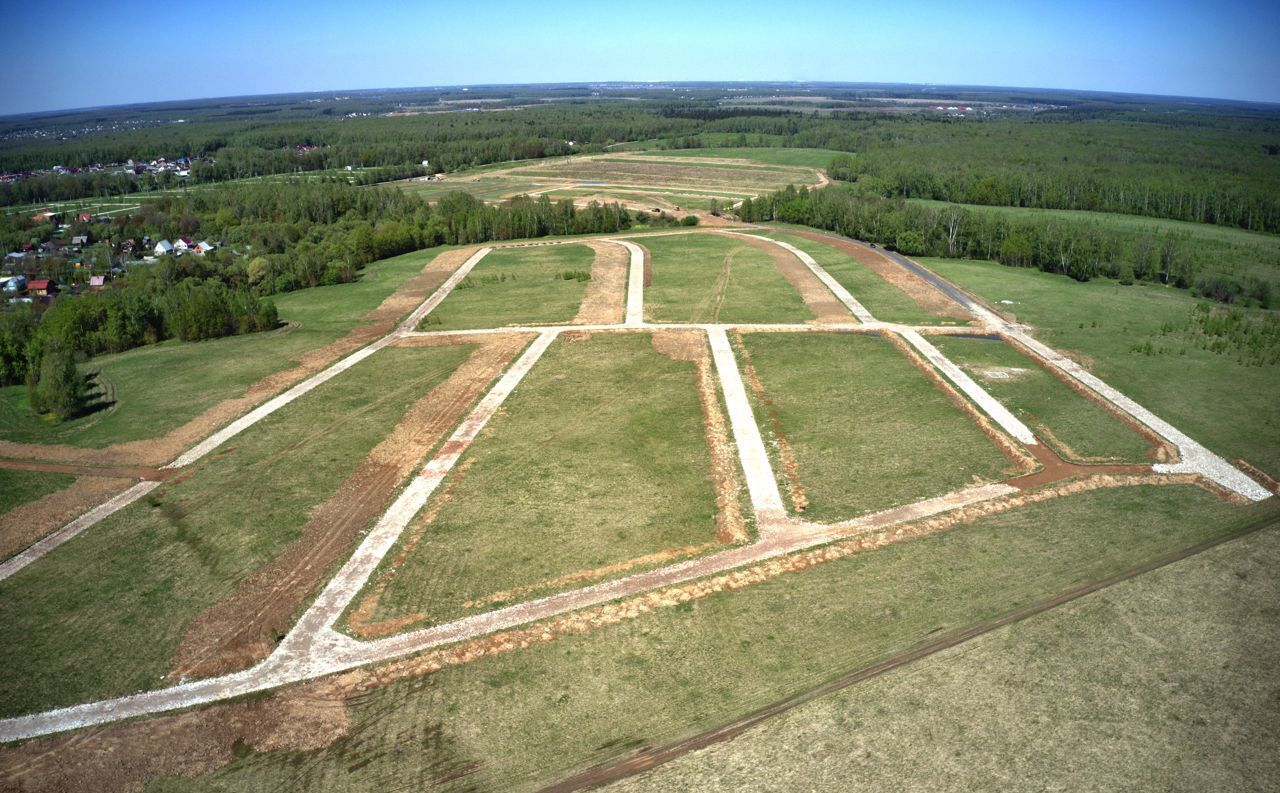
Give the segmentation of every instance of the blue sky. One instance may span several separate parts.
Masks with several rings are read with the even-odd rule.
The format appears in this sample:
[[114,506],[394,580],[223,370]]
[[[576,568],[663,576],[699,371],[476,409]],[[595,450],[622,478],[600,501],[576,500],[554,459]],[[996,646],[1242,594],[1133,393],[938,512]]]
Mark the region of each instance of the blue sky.
[[1069,88],[1280,101],[1280,3],[1239,0],[1215,2],[1054,2],[1005,0],[862,2],[732,0],[720,3],[575,2],[402,2],[229,0],[183,6],[139,0],[60,5],[0,0],[0,28],[7,34],[0,74],[0,114],[158,100],[317,90],[469,84],[625,80],[810,80],[939,83]]

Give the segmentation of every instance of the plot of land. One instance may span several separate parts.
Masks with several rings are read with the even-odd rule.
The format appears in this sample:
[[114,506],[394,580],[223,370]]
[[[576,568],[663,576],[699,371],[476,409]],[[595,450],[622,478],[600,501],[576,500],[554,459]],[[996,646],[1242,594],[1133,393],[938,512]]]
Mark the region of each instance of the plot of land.
[[836,521],[942,494],[979,481],[997,481],[1006,477],[1009,462],[985,434],[900,352],[880,337],[849,334],[757,334],[742,334],[738,343],[746,380],[752,388],[757,421],[770,444],[775,469],[793,510],[803,507],[806,519]]
[[356,598],[352,621],[356,633],[372,635],[410,625],[437,623],[458,617],[696,554],[716,545],[716,500],[694,365],[659,353],[650,334],[596,335],[585,341],[557,340],[468,455],[465,464],[407,532],[374,579],[365,599]]
[[922,258],[924,264],[980,296],[1005,314],[1036,327],[1038,339],[1080,359],[1093,373],[1228,459],[1244,458],[1276,478],[1280,478],[1280,401],[1273,396],[1280,391],[1280,365],[1244,366],[1238,354],[1214,353],[1178,331],[1165,333],[1165,327],[1176,329],[1185,326],[1197,301],[1184,292],[1153,285],[1127,287],[1104,281],[1078,283],[1063,276],[981,262]]
[[684,234],[680,235],[646,237],[640,240],[649,252],[652,282],[645,290],[645,317],[655,322],[719,322],[723,323],[784,322],[807,322],[815,319],[799,295],[779,270],[769,253],[740,240],[714,234]]
[[593,249],[583,245],[558,245],[545,247],[496,249],[482,259],[446,300],[420,324],[423,330],[475,329],[516,325],[567,323],[573,320],[586,292],[594,255]]
[[[756,585],[649,611],[629,620],[441,670],[425,680],[413,677],[369,687],[335,704],[311,698],[316,743],[308,751],[231,752],[236,733],[222,731],[210,776],[155,782],[152,791],[350,791],[386,789],[409,783],[449,791],[481,789],[531,791],[601,763],[625,760],[641,748],[679,740],[809,689],[848,671],[874,664],[917,644],[1207,538],[1227,533],[1271,506],[1234,507],[1195,487],[1151,487],[1095,492],[985,519],[944,533],[776,576]],[[37,740],[23,756],[6,758],[27,771],[74,779],[76,771],[49,744],[77,738]],[[1146,730],[1109,736],[1108,746],[1138,751],[1150,746]],[[1241,690],[1256,690],[1251,665],[1223,669]],[[878,688],[866,707],[893,712],[913,704],[884,700]],[[1253,719],[1268,719],[1268,706],[1255,696],[1242,704]],[[237,715],[238,704],[209,709],[219,725]],[[1096,739],[1098,724],[1085,721],[1086,734]],[[122,773],[114,755],[110,774]],[[1115,667],[1079,671],[1102,674]],[[1151,684],[1163,693],[1168,681]],[[944,711],[924,715],[943,720]],[[1067,542],[1062,526],[1073,527]],[[1133,652],[1126,642],[1116,652]]]
[[167,484],[150,498],[113,515],[77,539],[0,584],[0,706],[3,716],[162,686],[187,622],[231,592],[237,582],[271,559],[301,531],[312,510],[335,491],[413,403],[447,377],[470,352],[461,346],[384,350],[262,421],[252,433],[241,435],[187,478]]
[[1151,462],[1154,449],[1151,443],[1130,426],[1069,386],[1042,366],[1002,341],[960,336],[934,336],[932,341],[946,356],[966,370],[991,394],[1008,407],[1064,459],[1085,463],[1116,462]]

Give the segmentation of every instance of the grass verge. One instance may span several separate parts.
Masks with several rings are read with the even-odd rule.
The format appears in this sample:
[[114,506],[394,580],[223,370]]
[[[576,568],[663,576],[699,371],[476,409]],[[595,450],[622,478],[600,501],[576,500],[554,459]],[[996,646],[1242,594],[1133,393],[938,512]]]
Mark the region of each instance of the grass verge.
[[438,308],[423,320],[419,328],[426,331],[488,328],[520,324],[571,323],[585,292],[594,257],[593,251],[585,245],[557,245],[546,247],[495,249],[480,261]]

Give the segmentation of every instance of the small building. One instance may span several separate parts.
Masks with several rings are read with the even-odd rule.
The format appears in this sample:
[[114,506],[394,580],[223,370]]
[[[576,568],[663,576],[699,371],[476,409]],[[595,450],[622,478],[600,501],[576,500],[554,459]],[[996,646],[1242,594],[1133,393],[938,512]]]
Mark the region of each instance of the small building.
[[106,279],[104,275],[91,275],[89,279],[89,287],[94,290],[101,291],[105,288]]
[[27,280],[25,276],[21,275],[16,275],[11,277],[0,279],[0,289],[6,294],[12,295],[24,292],[27,288]]
[[77,213],[77,219],[78,221],[87,223],[92,221],[92,217],[91,213]]
[[154,255],[158,256],[169,255],[173,254],[175,249],[173,244],[167,239],[158,242],[154,248]]
[[207,241],[202,241],[194,246],[194,252],[199,255],[203,255],[214,250],[216,246]]
[[185,237],[179,237],[174,246],[176,250],[184,251],[193,249],[195,244],[192,239]]
[[57,284],[48,279],[31,280],[28,284],[28,293],[33,296],[38,297],[52,296],[59,291]]
[[86,235],[78,235],[72,237],[72,245],[81,246],[89,244],[89,237]]

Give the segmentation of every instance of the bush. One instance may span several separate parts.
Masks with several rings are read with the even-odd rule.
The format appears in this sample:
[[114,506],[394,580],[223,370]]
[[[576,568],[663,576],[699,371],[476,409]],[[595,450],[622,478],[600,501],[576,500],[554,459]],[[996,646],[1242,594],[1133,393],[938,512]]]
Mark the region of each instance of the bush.
[[680,226],[693,227],[698,225],[698,217],[691,215],[687,215],[680,220]]
[[81,410],[84,400],[84,380],[78,372],[72,352],[64,346],[55,344],[46,348],[42,354],[37,378],[31,385],[31,404],[37,412],[51,413],[60,420],[72,418]]

